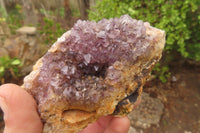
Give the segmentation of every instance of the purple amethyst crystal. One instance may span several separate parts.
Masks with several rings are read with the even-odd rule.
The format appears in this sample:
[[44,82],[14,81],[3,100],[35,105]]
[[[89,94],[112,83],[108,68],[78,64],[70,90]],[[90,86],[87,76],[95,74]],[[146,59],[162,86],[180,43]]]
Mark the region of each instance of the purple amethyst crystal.
[[[152,68],[155,64],[160,59],[165,40],[165,36],[164,31],[151,27],[148,23],[144,23],[140,20],[135,20],[127,15],[125,15],[119,18],[103,19],[97,23],[93,21],[78,21],[71,30],[65,33],[36,64],[32,73],[25,78],[23,87],[32,95],[33,95],[38,104],[38,109],[42,119],[45,123],[44,132],[52,131],[52,133],[65,131],[68,132],[74,132],[79,130],[86,126],[88,122],[93,122],[101,116],[110,114],[119,115],[123,115],[129,112],[142,91],[142,87]],[[78,125],[76,123],[85,123]],[[71,127],[65,126],[71,124]]]

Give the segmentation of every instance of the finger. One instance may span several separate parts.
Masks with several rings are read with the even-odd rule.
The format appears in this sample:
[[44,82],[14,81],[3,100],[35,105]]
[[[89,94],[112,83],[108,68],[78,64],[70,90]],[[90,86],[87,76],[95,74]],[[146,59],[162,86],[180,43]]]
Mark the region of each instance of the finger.
[[0,105],[4,113],[4,117],[5,125],[4,133],[38,133],[42,132],[42,123],[37,112],[37,107],[35,102],[31,95],[30,95],[24,90],[18,86],[13,84],[8,84],[0,86]]
[[104,133],[105,130],[109,125],[113,118],[113,116],[103,116],[105,117],[101,117],[97,122],[87,125],[89,126],[82,131],[78,133]]
[[114,118],[113,118],[110,124],[107,128],[104,133],[128,133],[128,131],[130,127],[130,119],[129,121],[128,117],[116,117]]
[[140,96],[139,96],[136,102],[133,107],[133,111],[136,107],[138,107],[141,102],[142,97]]

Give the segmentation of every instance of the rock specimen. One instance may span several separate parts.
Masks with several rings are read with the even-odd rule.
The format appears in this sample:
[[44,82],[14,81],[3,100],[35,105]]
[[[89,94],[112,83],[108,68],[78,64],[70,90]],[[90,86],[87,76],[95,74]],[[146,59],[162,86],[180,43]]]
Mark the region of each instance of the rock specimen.
[[38,60],[31,73],[25,78],[23,87],[34,97],[38,104],[38,111],[44,123],[44,133],[58,133],[62,132],[69,133],[74,133],[86,127],[88,123],[96,121],[100,116],[111,115],[123,116],[130,112],[139,98],[145,81],[148,77],[152,68],[159,60],[161,56],[165,41],[165,32],[161,30],[151,27],[148,23],[144,23],[140,20],[135,20],[127,15],[125,15],[119,18],[103,19],[97,23],[93,21],[78,21],[71,30],[62,35],[42,58]]

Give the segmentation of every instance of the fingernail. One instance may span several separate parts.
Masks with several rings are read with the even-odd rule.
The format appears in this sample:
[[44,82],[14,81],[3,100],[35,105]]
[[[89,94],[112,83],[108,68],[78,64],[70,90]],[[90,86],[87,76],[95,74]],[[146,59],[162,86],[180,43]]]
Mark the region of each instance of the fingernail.
[[7,107],[6,102],[4,98],[0,96],[0,107],[2,110],[4,114],[4,121],[7,117],[6,113],[7,111]]
[[133,111],[136,107],[138,107],[141,102],[141,96],[139,96],[133,107]]

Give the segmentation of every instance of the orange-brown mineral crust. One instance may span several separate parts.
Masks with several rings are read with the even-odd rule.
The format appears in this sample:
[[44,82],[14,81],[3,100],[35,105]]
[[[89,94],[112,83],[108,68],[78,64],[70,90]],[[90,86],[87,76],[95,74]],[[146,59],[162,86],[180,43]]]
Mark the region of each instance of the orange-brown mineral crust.
[[90,123],[96,121],[100,116],[111,115],[123,116],[131,111],[139,98],[141,94],[143,85],[148,77],[153,66],[158,62],[161,57],[163,48],[165,43],[165,32],[157,28],[151,27],[149,23],[133,19],[127,15],[124,15],[119,18],[105,19],[98,22],[90,21],[78,21],[71,30],[62,35],[52,46],[49,50],[35,65],[32,72],[25,78],[23,87],[34,97],[38,104],[38,111],[44,124],[44,133],[75,133],[83,129]]

